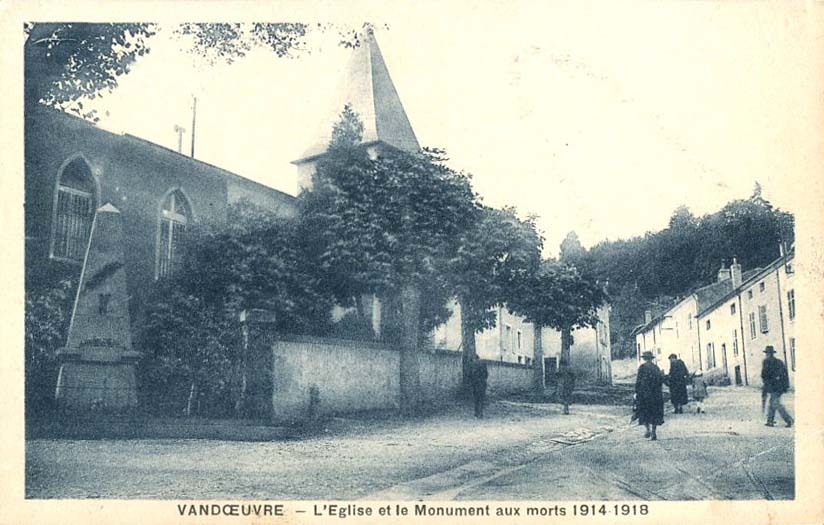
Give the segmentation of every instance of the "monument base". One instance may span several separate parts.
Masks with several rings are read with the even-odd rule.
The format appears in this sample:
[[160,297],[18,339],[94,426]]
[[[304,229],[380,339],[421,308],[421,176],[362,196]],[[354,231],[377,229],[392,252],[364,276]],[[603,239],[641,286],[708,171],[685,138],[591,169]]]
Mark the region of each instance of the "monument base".
[[100,362],[66,362],[61,365],[59,372],[55,396],[60,408],[79,409],[121,410],[136,407],[138,403],[134,364],[130,363]]

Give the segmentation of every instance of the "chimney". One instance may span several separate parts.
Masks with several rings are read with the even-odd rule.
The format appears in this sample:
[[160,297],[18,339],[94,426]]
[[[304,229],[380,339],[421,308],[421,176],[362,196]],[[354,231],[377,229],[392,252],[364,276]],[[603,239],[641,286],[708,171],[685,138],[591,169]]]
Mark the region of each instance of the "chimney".
[[652,311],[650,310],[645,310],[645,314],[644,312],[645,318],[645,324],[647,324],[651,323],[652,319]]
[[717,282],[722,282],[731,278],[730,271],[729,269],[725,268],[723,260],[722,263],[721,267],[718,271],[717,278]]
[[733,262],[730,268],[732,283],[733,288],[736,288],[742,284],[742,270],[741,266],[734,256]]

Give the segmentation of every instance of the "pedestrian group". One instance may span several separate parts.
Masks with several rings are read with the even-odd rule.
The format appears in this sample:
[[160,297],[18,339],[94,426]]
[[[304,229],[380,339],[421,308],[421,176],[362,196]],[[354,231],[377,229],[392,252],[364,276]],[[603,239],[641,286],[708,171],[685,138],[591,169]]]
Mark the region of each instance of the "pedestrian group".
[[[707,385],[701,371],[690,374],[684,362],[675,354],[669,355],[670,366],[669,374],[665,375],[654,362],[655,355],[650,351],[644,351],[641,356],[643,362],[638,369],[635,391],[635,401],[632,420],[645,427],[644,437],[657,441],[657,427],[664,423],[664,406],[662,386],[668,384],[674,414],[681,414],[689,401],[687,386],[691,383],[697,414],[705,413],[703,403],[708,395]],[[766,355],[762,367],[762,412],[768,401],[766,426],[775,426],[775,413],[779,413],[788,428],[795,422],[781,402],[781,396],[789,390],[789,378],[786,366],[783,362],[775,357],[774,346],[767,345],[764,351]]]

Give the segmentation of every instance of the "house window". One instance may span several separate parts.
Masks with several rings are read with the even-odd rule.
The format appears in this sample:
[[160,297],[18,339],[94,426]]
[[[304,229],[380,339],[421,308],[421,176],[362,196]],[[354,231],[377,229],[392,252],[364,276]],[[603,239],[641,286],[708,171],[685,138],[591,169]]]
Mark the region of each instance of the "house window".
[[710,369],[715,367],[715,363],[714,343],[707,343],[707,368]]
[[64,167],[59,176],[55,206],[55,214],[51,254],[54,257],[83,262],[95,208],[94,195],[95,184],[88,165],[81,158],[77,158]]
[[748,299],[752,299],[753,297],[753,291],[749,289],[747,293]]
[[182,258],[182,243],[191,215],[188,204],[182,193],[178,190],[169,194],[162,204],[160,216],[160,228],[158,246],[157,278],[163,278],[174,272],[180,265]]
[[788,306],[788,315],[790,320],[793,320],[795,317],[795,302],[794,289],[792,289],[787,292]]
[[706,330],[708,330],[708,332],[711,328],[711,321],[709,318],[706,322]]
[[505,330],[504,349],[508,351],[512,351],[512,327],[509,325],[505,325]]
[[792,371],[796,371],[796,340],[793,336],[789,338],[790,350],[791,367]]
[[738,356],[739,352],[738,337],[737,330],[733,330],[733,356]]
[[759,325],[761,333],[767,333],[769,330],[768,324],[767,309],[766,305],[761,305],[758,307],[759,319]]
[[750,327],[751,339],[755,339],[757,337],[756,326],[755,313],[750,311],[749,316],[749,323]]
[[731,303],[730,305],[730,309],[731,315],[734,315],[736,312],[736,307],[735,303]]
[[759,289],[760,293],[763,293],[765,290],[765,284],[763,281],[759,283]]
[[517,332],[517,349],[520,350],[521,350],[522,346],[522,332],[523,331],[519,330]]

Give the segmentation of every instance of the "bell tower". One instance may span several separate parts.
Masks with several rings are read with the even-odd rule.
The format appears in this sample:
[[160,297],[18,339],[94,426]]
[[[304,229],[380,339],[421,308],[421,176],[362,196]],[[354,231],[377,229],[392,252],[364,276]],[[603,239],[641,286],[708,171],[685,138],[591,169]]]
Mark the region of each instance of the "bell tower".
[[333,97],[334,105],[329,115],[321,124],[314,143],[296,160],[291,162],[297,166],[299,191],[311,187],[311,178],[314,173],[316,161],[325,153],[331,140],[332,130],[346,103],[356,112],[364,125],[362,145],[376,154],[383,148],[393,148],[415,153],[420,147],[384,60],[372,29],[367,28],[360,44],[353,52],[342,79],[341,88]]

